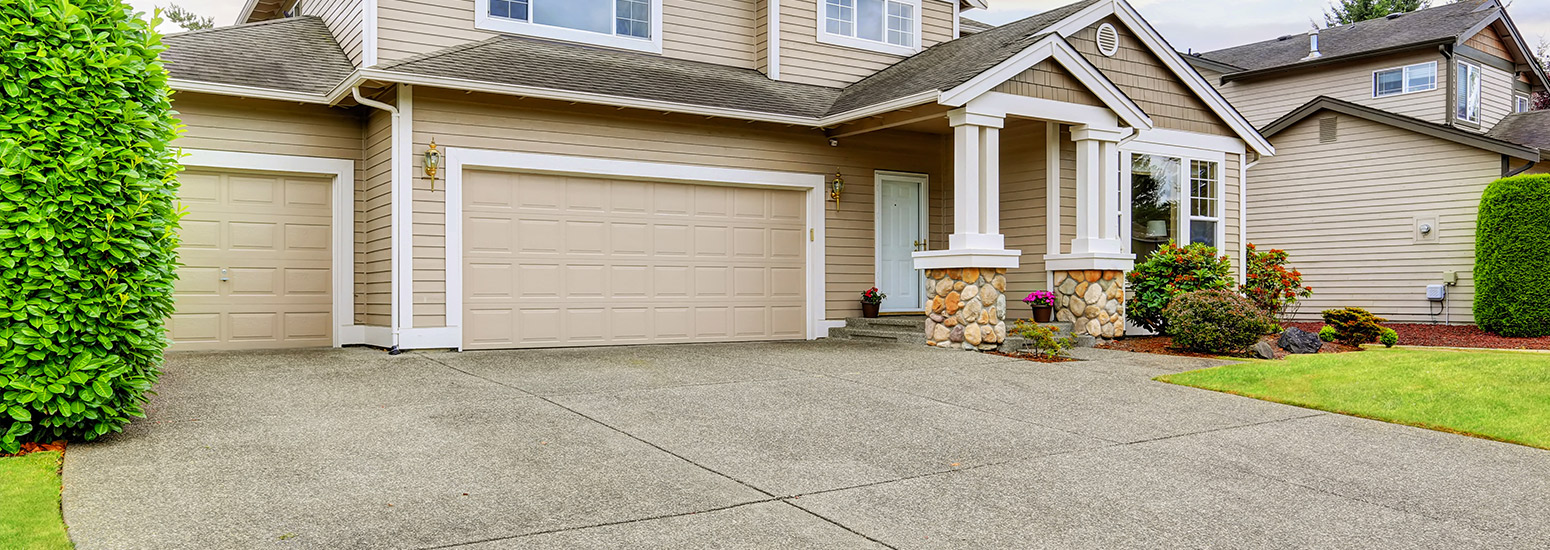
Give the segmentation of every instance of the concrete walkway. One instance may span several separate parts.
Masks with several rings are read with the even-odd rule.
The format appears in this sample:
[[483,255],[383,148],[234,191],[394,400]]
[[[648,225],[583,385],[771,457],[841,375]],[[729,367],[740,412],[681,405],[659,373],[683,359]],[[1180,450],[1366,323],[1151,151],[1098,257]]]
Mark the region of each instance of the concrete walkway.
[[1083,349],[1084,362],[1051,365],[924,348],[819,342],[387,356],[370,350],[174,355],[146,418],[110,440],[70,447],[65,464],[64,517],[80,550],[207,548],[1029,548],[1204,547],[1541,548],[1550,537],[1550,452],[1306,410],[1150,381],[1156,375],[1214,365],[1207,361]]

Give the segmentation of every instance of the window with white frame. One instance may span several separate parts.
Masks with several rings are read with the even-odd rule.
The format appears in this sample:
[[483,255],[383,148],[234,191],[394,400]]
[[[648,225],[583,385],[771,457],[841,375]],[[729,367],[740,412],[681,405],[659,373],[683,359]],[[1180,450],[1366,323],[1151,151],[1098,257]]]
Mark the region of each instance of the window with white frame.
[[1525,95],[1515,95],[1515,107],[1514,112],[1520,113],[1532,111],[1532,103],[1529,97]]
[[1458,120],[1477,124],[1481,122],[1482,88],[1482,70],[1480,66],[1460,61],[1458,65],[1456,84],[1456,116]]
[[660,32],[661,0],[476,0],[476,26],[483,29],[613,47],[660,52]]
[[1142,260],[1171,241],[1180,245],[1199,243],[1220,248],[1223,231],[1220,162],[1212,160],[1198,160],[1164,154],[1128,153],[1130,159],[1128,173],[1130,180],[1130,211],[1128,217],[1129,251]]
[[1374,72],[1373,97],[1382,97],[1435,90],[1437,86],[1437,62],[1430,62]]
[[816,0],[821,4],[819,12],[819,42],[908,55],[916,52],[919,32],[920,0]]

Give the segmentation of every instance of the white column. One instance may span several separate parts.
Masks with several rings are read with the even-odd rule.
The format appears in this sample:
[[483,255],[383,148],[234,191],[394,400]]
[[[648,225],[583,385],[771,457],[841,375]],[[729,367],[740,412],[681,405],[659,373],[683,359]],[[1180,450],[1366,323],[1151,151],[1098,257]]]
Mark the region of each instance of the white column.
[[1077,229],[1072,245],[1072,254],[1118,254],[1123,250],[1118,226],[1119,194],[1117,142],[1129,134],[1127,130],[1094,128],[1084,126],[1073,131],[1077,152]]
[[1000,196],[1000,129],[1004,128],[1005,113],[972,112],[966,108],[949,112],[949,121],[954,131],[953,231],[949,237],[948,250],[920,252],[914,254],[916,269],[945,269],[973,267],[1011,269],[1019,266],[1020,251],[1005,249],[1005,237],[1001,234],[999,220]]
[[980,226],[980,182],[982,178],[981,165],[981,152],[983,127],[969,124],[959,124],[954,127],[954,228],[953,235],[977,233]]

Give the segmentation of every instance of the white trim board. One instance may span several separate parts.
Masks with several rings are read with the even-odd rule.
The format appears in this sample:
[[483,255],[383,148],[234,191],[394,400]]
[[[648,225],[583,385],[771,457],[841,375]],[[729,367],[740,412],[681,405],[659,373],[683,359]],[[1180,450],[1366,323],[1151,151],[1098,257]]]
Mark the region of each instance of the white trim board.
[[400,344],[402,349],[445,348],[463,349],[463,221],[463,177],[466,168],[682,183],[806,191],[808,240],[806,250],[806,332],[808,340],[827,336],[826,306],[825,279],[826,175],[716,167],[545,154],[448,147],[444,153],[446,176],[446,329],[414,329],[414,333],[428,331],[411,339],[407,330]]
[[[981,97],[991,95],[996,87],[1048,59],[1053,59],[1104,103],[1113,114],[1132,127],[1149,130],[1156,127],[1151,118],[1114,83],[1061,36],[1050,36],[1012,56],[995,67],[976,76],[964,84],[942,93],[940,103],[954,107],[971,105]],[[1080,106],[1076,104],[1063,102],[1050,102],[1065,105]]]
[[363,329],[354,325],[354,187],[355,162],[351,160],[192,149],[182,149],[184,156],[179,161],[185,167],[240,171],[275,173],[288,173],[331,176],[333,180],[332,211],[332,239],[333,345],[365,344]]
[[767,75],[770,79],[781,80],[781,20],[780,16],[782,0],[766,0],[768,11],[766,25]]
[[[883,233],[883,223],[882,210],[883,194],[881,190],[882,180],[886,178],[914,182],[919,186],[918,196],[919,204],[918,232],[921,241],[929,241],[929,209],[930,183],[928,174],[880,170],[875,170],[873,180],[874,208],[874,287],[881,288],[881,283],[883,243],[881,237]],[[884,308],[879,311],[890,313],[909,312],[923,312],[926,306],[923,294],[918,308]],[[924,273],[916,270],[918,279],[916,291],[920,292],[924,284]]]

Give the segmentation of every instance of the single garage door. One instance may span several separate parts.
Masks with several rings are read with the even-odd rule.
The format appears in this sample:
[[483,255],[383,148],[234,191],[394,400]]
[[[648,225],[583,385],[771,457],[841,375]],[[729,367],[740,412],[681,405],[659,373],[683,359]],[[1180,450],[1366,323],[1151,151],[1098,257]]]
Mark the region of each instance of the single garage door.
[[181,200],[190,213],[182,222],[181,266],[175,293],[176,311],[169,323],[174,351],[322,347],[332,346],[331,221],[331,177],[261,175],[192,170],[181,173]]
[[805,197],[801,192],[676,183],[666,183],[469,170],[464,177],[464,348],[483,349],[796,339],[805,338]]

